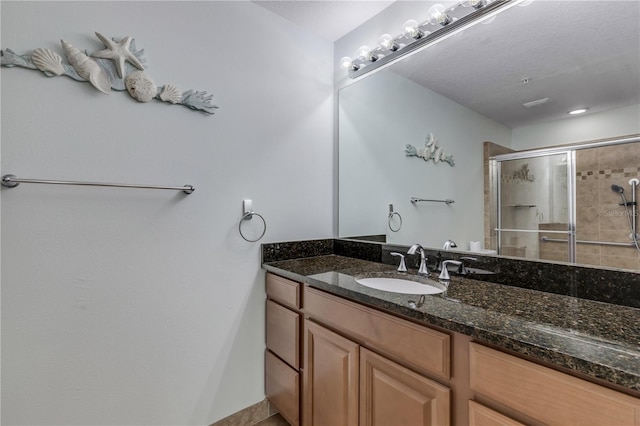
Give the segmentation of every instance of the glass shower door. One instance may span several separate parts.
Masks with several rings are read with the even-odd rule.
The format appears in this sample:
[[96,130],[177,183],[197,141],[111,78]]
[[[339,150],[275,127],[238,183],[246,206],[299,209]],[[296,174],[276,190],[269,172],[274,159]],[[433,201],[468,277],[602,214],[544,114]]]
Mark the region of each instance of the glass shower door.
[[497,162],[498,192],[497,208],[498,214],[496,233],[498,248],[498,254],[533,259],[573,262],[575,258],[573,216],[571,199],[572,195],[573,156],[571,152],[556,152],[527,157],[521,154],[517,157],[504,156]]

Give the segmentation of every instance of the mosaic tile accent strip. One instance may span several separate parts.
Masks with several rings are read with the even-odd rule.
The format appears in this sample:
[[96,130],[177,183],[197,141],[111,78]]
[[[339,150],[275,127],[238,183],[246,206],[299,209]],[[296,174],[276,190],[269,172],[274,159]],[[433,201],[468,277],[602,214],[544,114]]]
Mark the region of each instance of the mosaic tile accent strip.
[[640,167],[633,168],[628,168],[610,169],[598,170],[580,171],[576,172],[576,176],[578,180],[583,180],[598,179],[602,177],[607,178],[615,178],[636,177],[640,177]]

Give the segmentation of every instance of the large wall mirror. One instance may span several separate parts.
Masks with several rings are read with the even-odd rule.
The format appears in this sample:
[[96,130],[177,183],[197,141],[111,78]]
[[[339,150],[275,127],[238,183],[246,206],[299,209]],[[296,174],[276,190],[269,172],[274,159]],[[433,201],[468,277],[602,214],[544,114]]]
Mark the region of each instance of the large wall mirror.
[[[439,249],[447,239],[457,241],[458,249],[488,252],[497,249],[495,223],[491,222],[485,196],[501,184],[512,189],[505,197],[511,227],[523,225],[535,234],[533,243],[530,236],[501,235],[503,254],[636,270],[640,270],[640,252],[625,241],[628,247],[585,244],[570,260],[558,246],[541,247],[539,229],[550,231],[545,238],[561,240],[554,232],[580,217],[586,220],[573,238],[582,241],[622,241],[629,236],[628,214],[623,211],[621,194],[610,188],[618,184],[631,199],[630,179],[640,177],[640,8],[639,1],[569,1],[535,0],[499,13],[492,21],[475,26],[359,80],[339,90],[339,236],[371,238],[402,245],[417,243]],[[629,142],[605,149],[598,146],[566,154],[503,163],[503,176],[490,180],[487,156],[606,139],[619,139]],[[407,144],[422,150],[436,144],[455,165],[406,155]],[[589,183],[581,188],[566,188],[574,178]],[[586,107],[586,113],[573,116],[567,112]],[[556,182],[543,188],[540,183]]]

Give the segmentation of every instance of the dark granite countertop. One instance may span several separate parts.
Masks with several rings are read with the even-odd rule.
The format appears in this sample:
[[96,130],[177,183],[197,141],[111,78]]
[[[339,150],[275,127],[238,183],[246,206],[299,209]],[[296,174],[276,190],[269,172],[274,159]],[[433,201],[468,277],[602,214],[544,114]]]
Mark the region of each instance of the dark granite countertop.
[[[353,278],[358,275],[376,273],[392,276],[398,274],[393,266],[339,255],[322,255],[312,257],[263,263],[264,269],[336,295],[424,323],[470,336],[479,341],[531,357],[550,364],[565,368],[627,388],[634,394],[640,394],[640,309],[505,285],[452,276],[446,299],[441,295],[427,296],[421,306],[413,308],[409,301],[418,302],[418,296],[379,291],[359,284]],[[408,274],[415,275],[415,270],[410,270]]]

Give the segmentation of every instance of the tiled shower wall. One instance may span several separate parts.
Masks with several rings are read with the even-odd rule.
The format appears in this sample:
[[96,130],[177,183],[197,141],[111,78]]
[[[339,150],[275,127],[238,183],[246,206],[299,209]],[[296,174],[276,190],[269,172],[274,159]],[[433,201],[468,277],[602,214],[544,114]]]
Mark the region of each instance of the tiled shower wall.
[[[578,240],[630,243],[629,214],[624,207],[619,205],[622,201],[620,195],[610,190],[613,184],[623,187],[627,198],[631,201],[631,187],[628,182],[632,178],[640,178],[640,142],[605,147],[586,149],[576,151],[576,228]],[[640,253],[633,247],[620,247],[614,246],[577,244],[577,263],[639,270],[640,266]],[[640,197],[640,187],[638,187],[638,197]]]

